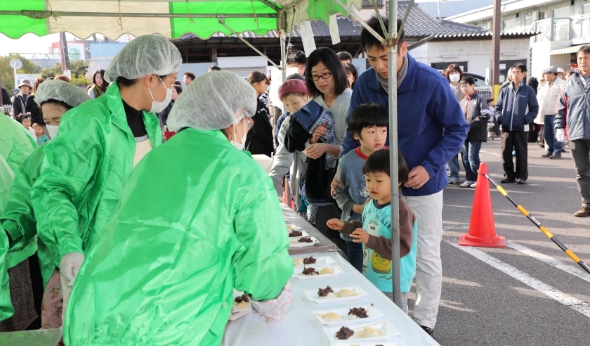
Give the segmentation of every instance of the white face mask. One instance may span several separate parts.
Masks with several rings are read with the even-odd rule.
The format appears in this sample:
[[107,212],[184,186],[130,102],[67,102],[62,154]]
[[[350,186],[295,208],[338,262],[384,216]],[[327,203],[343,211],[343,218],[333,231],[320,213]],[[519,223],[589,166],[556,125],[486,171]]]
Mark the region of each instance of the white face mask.
[[57,135],[58,131],[58,126],[52,125],[46,125],[46,127],[50,137],[50,139],[54,139]]
[[451,82],[456,83],[460,81],[460,75],[458,74],[453,74],[449,75],[449,78]]
[[242,138],[241,139],[241,144],[234,140],[237,138],[236,127],[238,125],[240,121],[246,117],[242,113],[242,116],[238,118],[234,124],[233,129],[233,138],[235,139],[232,139],[231,144],[239,150],[244,150],[246,138],[247,138],[247,133],[248,131],[246,123],[244,123],[244,133]]
[[166,88],[166,87],[162,80],[158,77],[164,86],[166,90],[166,95],[163,101],[156,101],[150,89],[148,87],[148,91],[149,91],[153,101],[152,102],[152,106],[149,112],[152,113],[159,113],[163,111],[170,103],[172,98],[172,94],[173,92],[171,88]]

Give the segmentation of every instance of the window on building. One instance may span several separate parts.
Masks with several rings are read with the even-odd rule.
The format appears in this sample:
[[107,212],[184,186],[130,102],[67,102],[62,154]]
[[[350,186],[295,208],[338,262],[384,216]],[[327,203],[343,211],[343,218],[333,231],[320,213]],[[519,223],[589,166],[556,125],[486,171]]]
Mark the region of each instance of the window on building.
[[516,28],[517,24],[517,18],[515,17],[511,17],[513,18],[507,18],[502,21],[502,31],[506,32]]
[[538,19],[541,20],[546,19],[546,12],[539,12],[539,16]]
[[526,27],[530,27],[533,23],[533,15],[531,14],[524,16],[523,26],[524,25]]
[[566,18],[570,17],[570,6],[569,4],[567,5],[562,5],[551,9],[551,13],[553,18]]
[[582,14],[590,14],[590,3],[586,4],[583,4],[582,7]]
[[[362,5],[362,9],[373,9],[373,6],[369,0],[363,0]],[[378,8],[382,8],[384,5],[385,0],[375,0],[375,4],[376,4]]]

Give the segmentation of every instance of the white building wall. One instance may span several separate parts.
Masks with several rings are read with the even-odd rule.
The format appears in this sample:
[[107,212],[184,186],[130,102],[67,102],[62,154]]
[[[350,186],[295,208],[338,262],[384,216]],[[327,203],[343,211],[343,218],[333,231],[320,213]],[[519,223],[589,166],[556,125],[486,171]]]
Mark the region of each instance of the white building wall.
[[[365,21],[367,21],[376,15],[375,10],[373,9],[363,9],[359,10],[356,10],[356,14]],[[379,12],[383,18],[386,14],[385,8],[384,6],[383,9],[379,10]],[[355,9],[354,5],[352,9]]]
[[[449,64],[459,61],[468,61],[467,72],[485,76],[486,68],[490,68],[492,57],[492,40],[469,40],[467,41],[453,41],[429,42],[421,46],[411,50],[409,53],[417,60],[429,66],[433,63],[448,62]],[[500,60],[514,60],[525,59],[528,65],[530,58],[530,42],[528,38],[520,39],[506,39],[501,41],[501,55]]]
[[538,78],[542,78],[542,71],[551,66],[561,67],[565,70],[569,69],[570,61],[570,54],[554,55],[550,54],[551,50],[570,47],[569,41],[549,41],[547,42],[539,42],[532,45],[531,44],[532,54],[531,70],[529,74]]

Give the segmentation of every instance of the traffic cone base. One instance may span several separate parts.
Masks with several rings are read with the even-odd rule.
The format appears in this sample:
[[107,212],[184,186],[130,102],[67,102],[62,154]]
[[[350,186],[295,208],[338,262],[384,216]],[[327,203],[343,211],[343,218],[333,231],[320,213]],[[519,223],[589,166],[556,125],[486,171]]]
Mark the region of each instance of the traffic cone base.
[[462,234],[459,239],[458,245],[463,246],[483,247],[498,248],[506,248],[506,241],[504,236],[498,236],[490,238],[483,238],[470,236],[469,234]]
[[471,246],[497,248],[506,248],[506,243],[505,237],[499,236],[496,233],[491,198],[489,182],[485,176],[488,173],[487,164],[482,162],[479,169],[469,229],[468,233],[460,236],[458,244],[461,246]]

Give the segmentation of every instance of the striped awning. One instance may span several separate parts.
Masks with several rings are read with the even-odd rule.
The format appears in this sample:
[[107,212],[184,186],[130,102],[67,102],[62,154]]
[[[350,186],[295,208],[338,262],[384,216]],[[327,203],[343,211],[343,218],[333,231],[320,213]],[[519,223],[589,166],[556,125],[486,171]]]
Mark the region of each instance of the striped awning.
[[[97,32],[111,38],[117,38],[124,34],[131,34],[137,36],[145,34],[159,34],[168,38],[178,38],[187,33],[193,33],[203,40],[218,32],[230,35],[234,32],[240,33],[248,31],[262,36],[271,30],[284,29],[288,32],[300,22],[311,20],[323,20],[328,24],[330,15],[347,13],[332,0],[228,0],[211,1],[195,0],[95,0],[0,0],[0,32],[15,40],[28,32],[40,36],[61,32],[69,32],[80,38],[86,38]],[[346,5],[361,8],[362,0],[341,0]]]
[[578,46],[573,46],[559,49],[551,50],[550,55],[556,55],[567,54],[576,53],[580,47],[584,46],[582,45],[576,45]]

